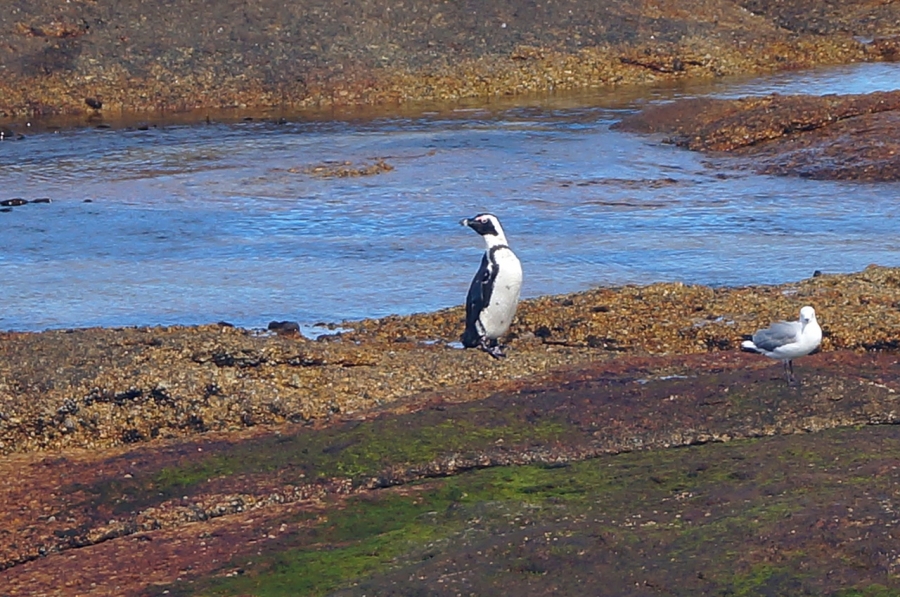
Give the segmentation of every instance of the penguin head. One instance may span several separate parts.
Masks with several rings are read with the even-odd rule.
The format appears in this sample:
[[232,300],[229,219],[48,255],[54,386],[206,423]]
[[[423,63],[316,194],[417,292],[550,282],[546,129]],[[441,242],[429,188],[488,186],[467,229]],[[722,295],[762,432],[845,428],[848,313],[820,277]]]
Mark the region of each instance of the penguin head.
[[483,213],[471,218],[467,218],[460,221],[460,224],[470,227],[476,232],[487,240],[491,239],[495,236],[497,240],[502,239],[505,243],[505,236],[498,220],[496,216],[487,213]]

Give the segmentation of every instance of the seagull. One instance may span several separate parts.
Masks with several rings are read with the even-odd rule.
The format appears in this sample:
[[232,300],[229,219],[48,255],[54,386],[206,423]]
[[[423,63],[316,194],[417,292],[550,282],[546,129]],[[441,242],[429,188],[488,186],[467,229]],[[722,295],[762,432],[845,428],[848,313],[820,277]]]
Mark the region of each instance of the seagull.
[[497,340],[508,331],[516,311],[523,277],[520,262],[509,246],[498,218],[492,214],[482,213],[470,219],[461,219],[460,224],[471,228],[483,237],[486,249],[479,268],[469,288],[466,303],[466,327],[461,340],[465,348],[480,348],[495,358],[501,358],[505,356]]
[[795,381],[792,362],[793,359],[810,354],[820,345],[822,338],[822,330],[817,321],[815,311],[812,306],[804,306],[800,311],[799,321],[781,321],[774,323],[768,328],[760,330],[753,334],[752,339],[742,342],[742,350],[762,354],[768,357],[782,361],[789,384]]

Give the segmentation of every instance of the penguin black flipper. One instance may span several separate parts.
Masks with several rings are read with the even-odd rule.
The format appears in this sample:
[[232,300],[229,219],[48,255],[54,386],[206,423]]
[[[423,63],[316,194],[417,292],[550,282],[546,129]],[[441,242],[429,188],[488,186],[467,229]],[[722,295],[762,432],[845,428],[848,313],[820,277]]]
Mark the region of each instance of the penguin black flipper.
[[468,293],[466,303],[466,325],[462,340],[462,344],[467,348],[472,348],[480,346],[483,340],[477,324],[481,312],[490,302],[494,281],[496,277],[496,267],[492,267],[487,252],[483,256],[480,267],[472,281]]

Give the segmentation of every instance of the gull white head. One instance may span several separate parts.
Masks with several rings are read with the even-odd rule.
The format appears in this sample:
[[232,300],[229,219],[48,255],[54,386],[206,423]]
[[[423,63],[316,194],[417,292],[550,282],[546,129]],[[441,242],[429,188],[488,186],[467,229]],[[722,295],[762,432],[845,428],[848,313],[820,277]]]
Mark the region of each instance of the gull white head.
[[810,306],[804,306],[800,311],[799,321],[781,321],[773,323],[770,327],[759,330],[753,334],[752,339],[742,342],[741,346],[742,350],[759,353],[771,358],[782,360],[786,377],[789,384],[793,384],[794,380],[792,360],[810,354],[818,348],[822,339],[822,331],[816,319],[815,310]]
[[507,241],[503,230],[497,217],[488,213],[483,213],[471,218],[467,218],[460,221],[460,224],[471,228],[484,238],[487,248],[491,248],[500,245],[507,245]]
[[800,323],[805,327],[808,323],[816,321],[816,314],[814,308],[811,306],[804,306],[800,311]]

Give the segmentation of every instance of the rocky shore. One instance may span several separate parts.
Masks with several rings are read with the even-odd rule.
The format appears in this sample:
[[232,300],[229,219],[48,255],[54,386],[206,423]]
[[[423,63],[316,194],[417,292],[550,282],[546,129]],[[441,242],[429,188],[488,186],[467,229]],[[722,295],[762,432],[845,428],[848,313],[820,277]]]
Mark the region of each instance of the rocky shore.
[[[611,577],[615,595],[748,593],[853,595],[898,589],[893,496],[897,481],[900,323],[900,270],[873,266],[855,275],[821,275],[783,286],[724,289],[668,284],[598,290],[525,302],[504,361],[445,345],[459,333],[461,310],[342,324],[351,331],[318,339],[263,336],[221,325],[198,328],[81,330],[2,336],[4,458],[0,459],[0,595],[268,595],[285,589],[304,595],[410,594],[426,588],[435,595],[490,594],[511,585],[522,595],[579,595],[585,583]],[[735,349],[742,335],[775,318],[792,316],[802,304],[815,304],[826,332],[822,352],[796,361],[800,386],[786,385],[779,363]]]
[[194,109],[275,107],[288,111],[346,105],[394,105],[413,101],[458,99],[748,73],[897,58],[900,10],[894,3],[860,0],[832,4],[806,0],[787,4],[771,0],[696,0],[639,4],[622,0],[452,3],[448,2],[364,0],[338,3],[310,0],[289,3],[222,0],[177,0],[160,4],[131,0],[78,0],[62,3],[52,0],[19,1],[0,15],[0,116],[29,118],[57,114],[114,116],[135,112],[168,113]]
[[666,355],[738,350],[741,338],[777,319],[795,319],[802,305],[814,304],[825,331],[822,350],[893,351],[900,349],[900,270],[873,266],[861,273],[846,275],[821,275],[778,287],[714,288],[673,283],[598,289],[567,296],[545,297],[524,302],[510,334],[509,358],[495,363],[479,352],[461,350],[448,344],[458,340],[465,316],[461,307],[433,313],[340,324],[346,331],[313,339],[256,333],[219,324],[200,327],[93,329],[0,334],[0,450],[5,453],[78,447],[98,448],[218,430],[235,430],[262,424],[307,422],[387,405],[424,392],[465,393],[475,387],[501,387],[516,380],[564,366],[631,355]]
[[763,174],[786,175],[818,179],[887,182],[900,180],[900,90],[857,95],[797,96],[776,95],[730,100],[699,98],[652,106],[615,124],[613,128],[625,131],[661,135],[667,142],[696,151],[736,158],[747,168]]
[[[716,288],[670,283],[610,288],[523,301],[509,338],[507,360],[454,347],[463,326],[463,308],[376,320],[340,322],[319,338],[236,329],[225,322],[196,327],[53,330],[41,333],[0,333],[0,597],[34,595],[581,595],[587,585],[617,595],[711,595],[810,594],[843,597],[896,595],[900,591],[896,504],[900,375],[900,269],[873,265],[858,273],[798,272],[798,282],[770,287]],[[552,0],[548,2],[302,2],[38,0],[0,11],[0,140],[23,132],[26,119],[57,114],[97,119],[223,108],[293,112],[342,106],[402,104],[748,73],[900,57],[900,4],[888,2],[779,2],[771,0],[656,2]],[[769,174],[875,181],[897,180],[898,92],[845,97],[782,97],[674,102],[626,119],[619,126]],[[815,305],[825,335],[821,352],[797,361],[798,387],[786,386],[777,362],[737,351],[741,339],[774,319],[793,319],[805,304]]]

